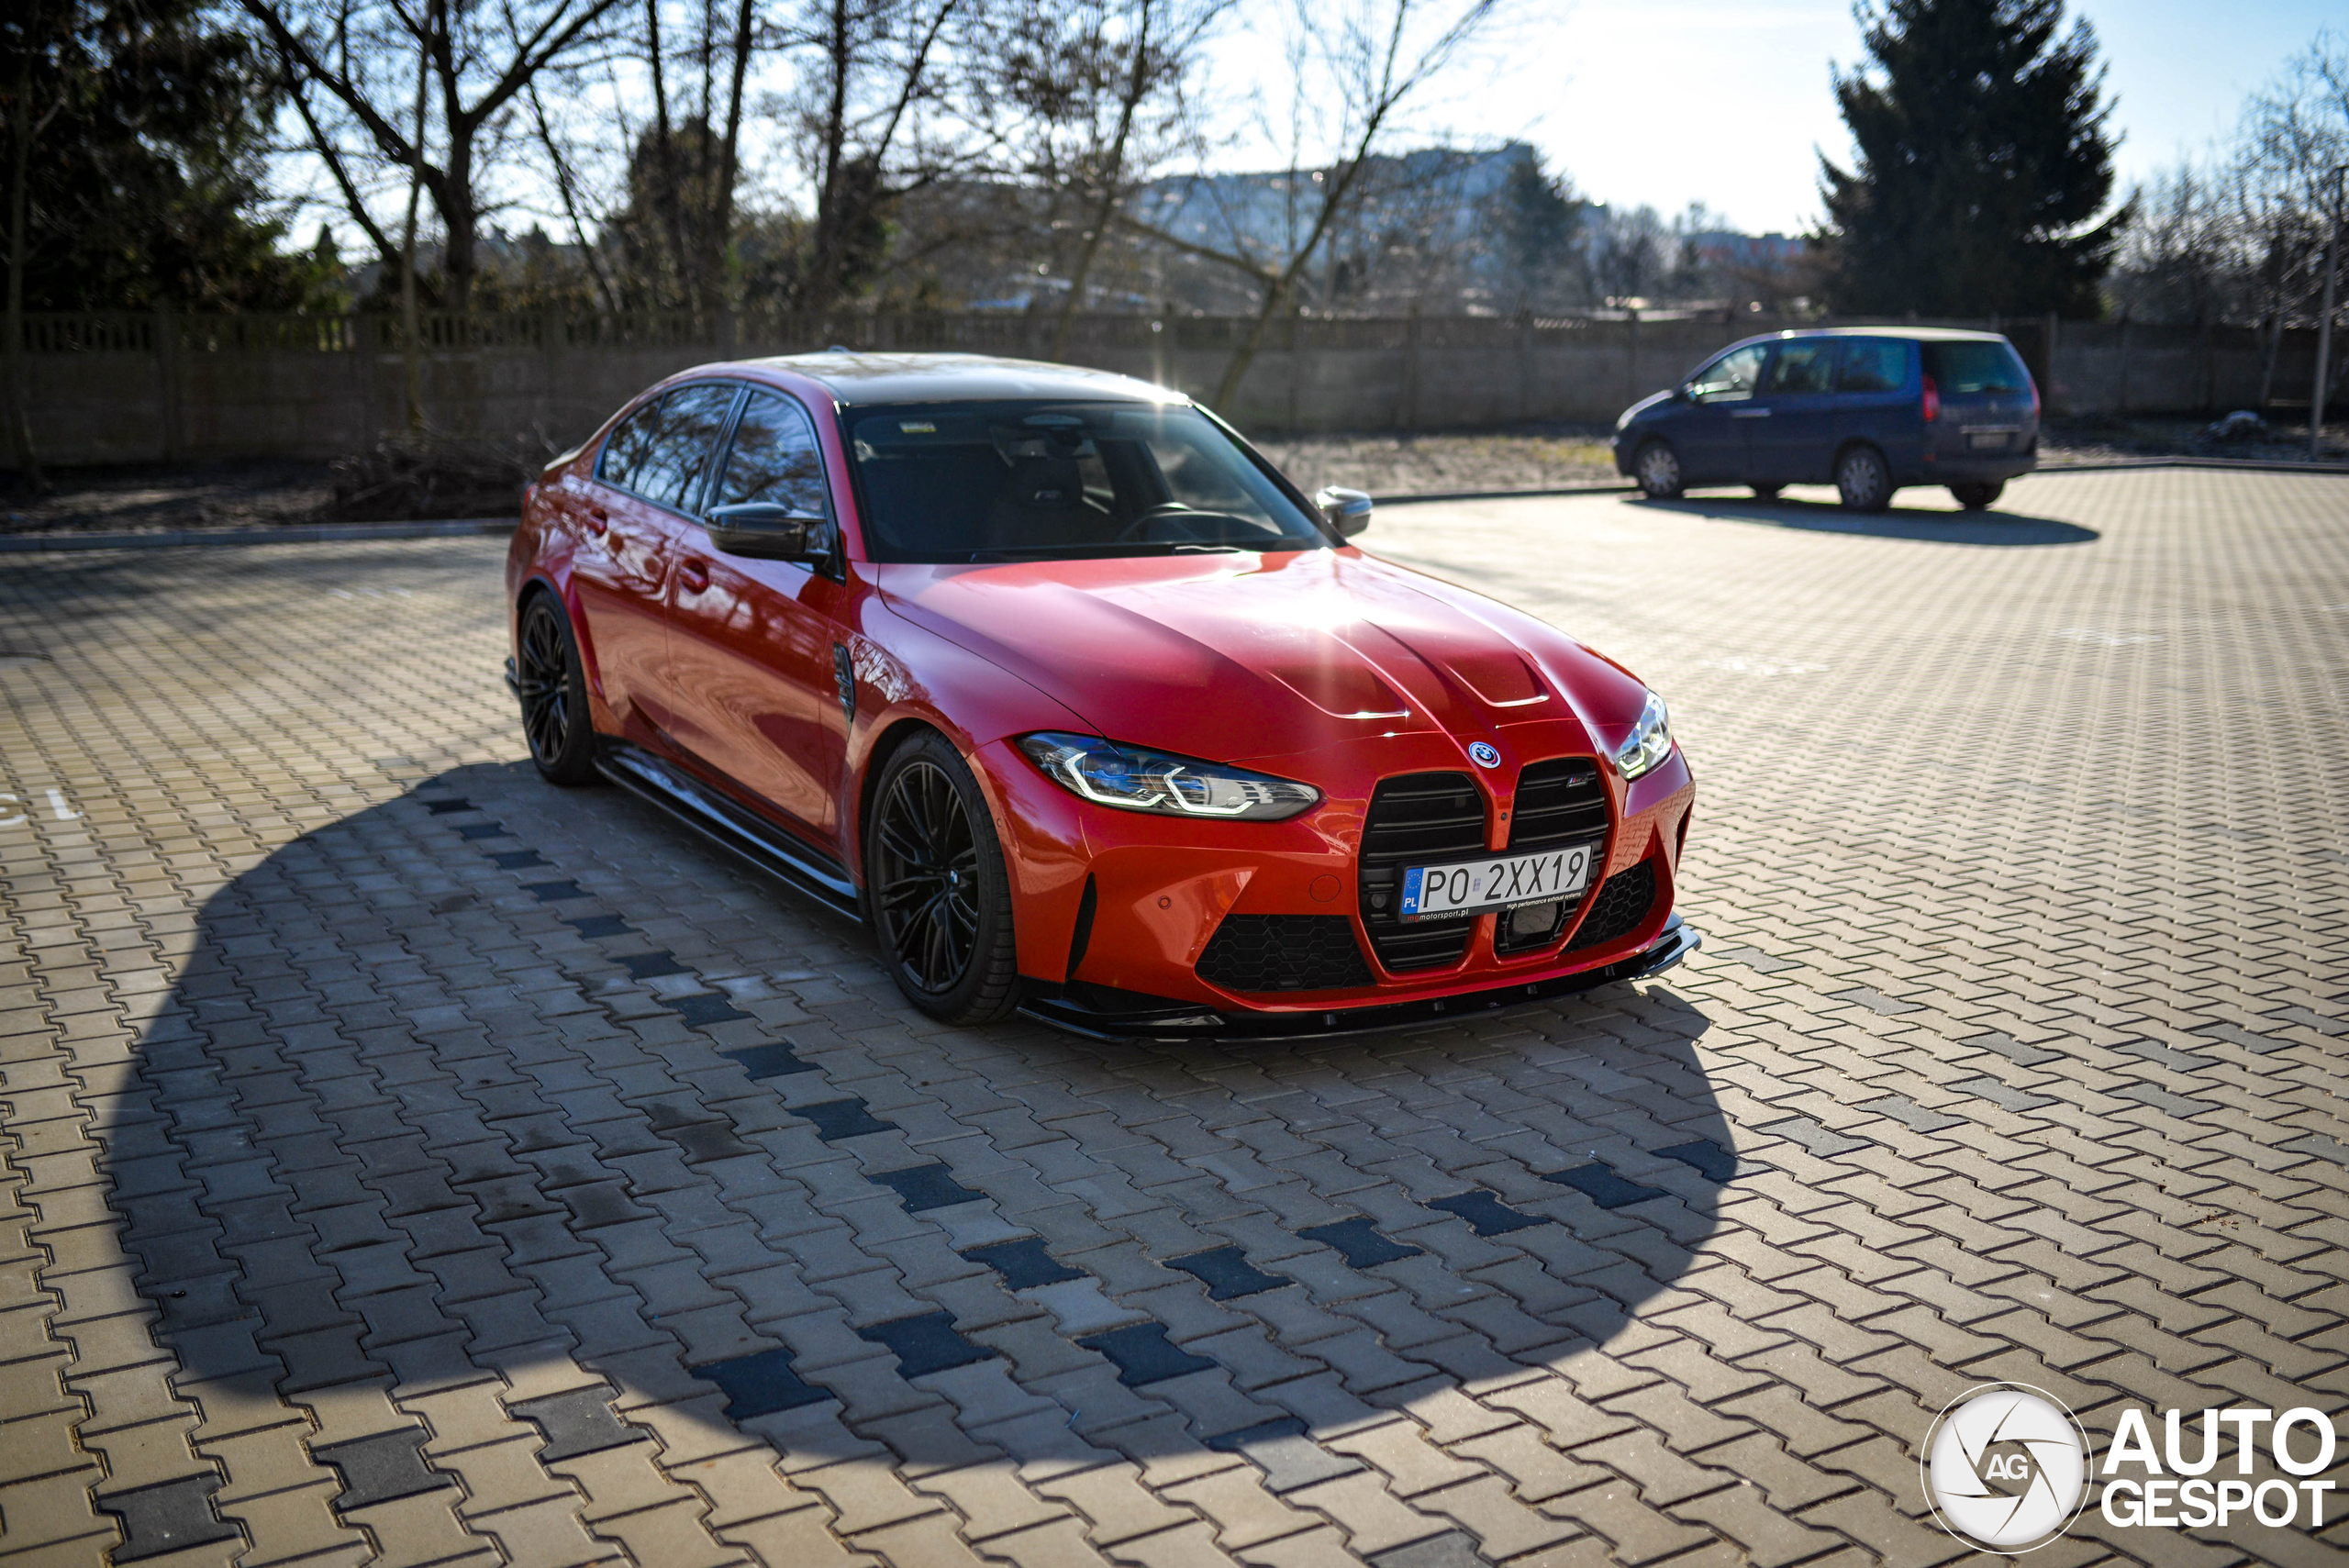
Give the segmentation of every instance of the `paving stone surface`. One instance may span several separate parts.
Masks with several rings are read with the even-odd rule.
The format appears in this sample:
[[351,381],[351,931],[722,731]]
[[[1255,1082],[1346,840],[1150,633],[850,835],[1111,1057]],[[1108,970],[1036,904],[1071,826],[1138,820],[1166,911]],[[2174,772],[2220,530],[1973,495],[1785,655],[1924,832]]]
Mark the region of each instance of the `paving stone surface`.
[[[2311,477],[2149,472],[2032,478],[1983,518],[1918,504],[1877,518],[1705,497],[1664,508],[1611,497],[1390,508],[1369,543],[1546,615],[1664,691],[1700,784],[1682,906],[1709,945],[1659,981],[1454,1028],[1282,1048],[1098,1046],[1027,1025],[945,1030],[907,1008],[851,928],[746,873],[614,791],[540,784],[501,685],[500,542],[475,539],[28,558],[0,575],[0,1560],[9,1562],[942,1565],[1939,1563],[1969,1555],[1926,1511],[1916,1458],[1935,1411],[1987,1379],[2042,1386],[2108,1435],[2123,1410],[2349,1408],[2349,484]],[[2120,1529],[2090,1512],[2033,1563],[2338,1562],[2340,1496],[2322,1526]]]

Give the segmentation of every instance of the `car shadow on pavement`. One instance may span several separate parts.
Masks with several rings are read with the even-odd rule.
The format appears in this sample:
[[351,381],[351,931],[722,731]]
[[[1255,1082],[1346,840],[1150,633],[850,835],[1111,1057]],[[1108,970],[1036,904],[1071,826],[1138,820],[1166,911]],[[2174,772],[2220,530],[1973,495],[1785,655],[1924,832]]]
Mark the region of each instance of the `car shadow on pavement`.
[[2067,522],[1991,507],[1976,513],[1895,506],[1875,515],[1849,511],[1833,503],[1783,497],[1776,500],[1704,496],[1665,501],[1642,500],[1639,506],[1713,519],[1755,523],[1793,529],[1939,543],[2002,548],[2074,545],[2092,542],[2101,537],[2098,530]]
[[1648,1302],[1689,1270],[1739,1170],[1731,1135],[1694,1049],[1706,1016],[1660,984],[1440,1030],[1272,1047],[1106,1045],[1018,1023],[946,1030],[903,1008],[853,929],[747,877],[616,790],[551,791],[522,765],[464,767],[289,843],[205,902],[184,973],[140,1036],[103,1129],[111,1203],[181,1387],[384,1414],[371,1422],[322,1416],[311,1451],[343,1474],[347,1506],[450,1485],[480,1412],[546,1463],[635,1442],[768,1445],[792,1467],[848,1456],[930,1466],[1225,1451],[1251,1457],[1276,1489],[1362,1468],[1318,1435],[1546,1367],[1537,1421],[1611,1429],[1579,1379]]

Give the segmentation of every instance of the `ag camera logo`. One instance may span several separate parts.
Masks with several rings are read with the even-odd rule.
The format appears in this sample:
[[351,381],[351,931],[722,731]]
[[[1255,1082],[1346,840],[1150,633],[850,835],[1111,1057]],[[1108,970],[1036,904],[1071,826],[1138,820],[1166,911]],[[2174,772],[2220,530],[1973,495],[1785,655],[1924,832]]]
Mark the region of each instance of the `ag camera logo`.
[[2089,1448],[2085,1431],[2065,1406],[2043,1391],[2020,1383],[1996,1383],[1970,1388],[1943,1409],[1928,1433],[1920,1462],[1927,1497],[1938,1522],[1960,1541],[1985,1550],[2016,1554],[2035,1550],[2059,1538],[2077,1517],[2087,1498]]

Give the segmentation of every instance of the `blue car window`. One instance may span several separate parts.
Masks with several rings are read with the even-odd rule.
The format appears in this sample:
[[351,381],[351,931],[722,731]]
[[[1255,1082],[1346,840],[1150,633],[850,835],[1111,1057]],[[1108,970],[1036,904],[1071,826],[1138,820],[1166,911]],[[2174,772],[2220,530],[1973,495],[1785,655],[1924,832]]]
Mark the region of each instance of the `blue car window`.
[[1765,391],[1775,394],[1825,393],[1832,389],[1836,344],[1831,339],[1783,342],[1766,377]]
[[1767,344],[1752,344],[1733,350],[1707,364],[1691,378],[1688,393],[1698,403],[1750,399],[1754,394],[1768,350]]
[[1907,384],[1909,359],[1907,343],[1899,339],[1843,339],[1838,390],[1848,393],[1897,391]]
[[829,512],[815,434],[798,404],[775,393],[752,393],[737,424],[726,466],[711,497],[711,506],[747,502],[766,502],[784,506],[800,517],[827,517]]

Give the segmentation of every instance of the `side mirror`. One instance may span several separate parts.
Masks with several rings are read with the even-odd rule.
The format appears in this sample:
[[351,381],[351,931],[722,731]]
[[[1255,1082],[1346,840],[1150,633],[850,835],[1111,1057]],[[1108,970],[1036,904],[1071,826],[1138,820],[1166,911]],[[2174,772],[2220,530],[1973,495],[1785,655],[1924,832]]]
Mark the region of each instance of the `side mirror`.
[[811,565],[829,559],[835,551],[835,529],[827,518],[793,514],[788,508],[773,503],[745,502],[717,507],[707,516],[706,526],[714,547],[722,553],[745,558],[781,560]]
[[1345,487],[1327,486],[1315,493],[1314,502],[1332,528],[1342,538],[1351,539],[1368,528],[1373,509],[1372,497],[1361,491]]

